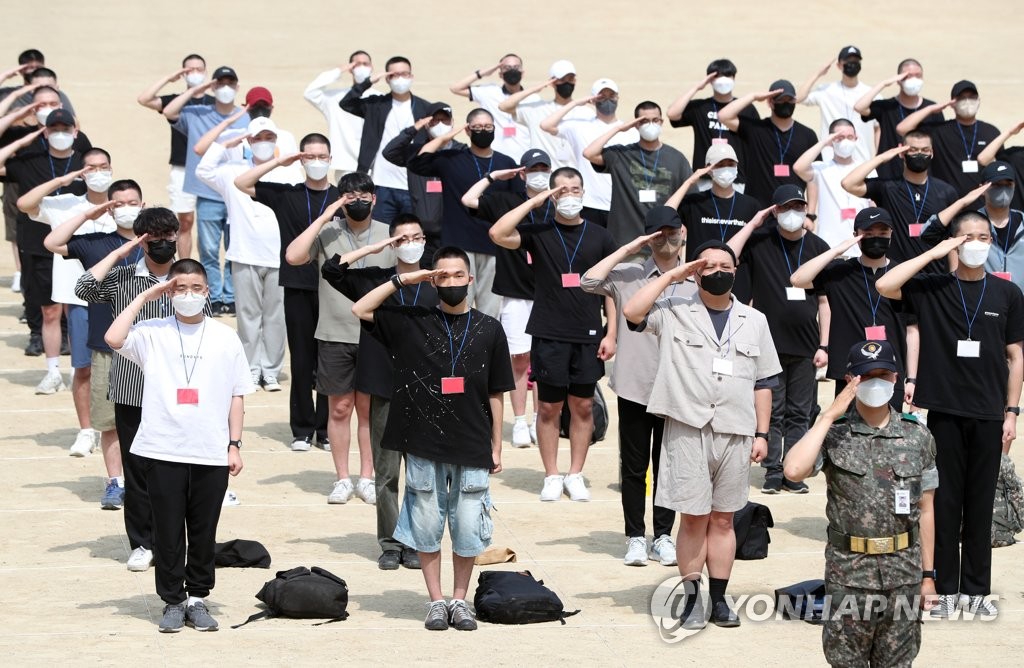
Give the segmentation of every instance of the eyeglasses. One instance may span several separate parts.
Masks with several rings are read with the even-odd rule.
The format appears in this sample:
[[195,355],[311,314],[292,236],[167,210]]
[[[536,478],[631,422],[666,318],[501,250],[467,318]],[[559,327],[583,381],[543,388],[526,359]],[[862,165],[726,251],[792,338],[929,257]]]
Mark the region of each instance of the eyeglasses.
[[495,127],[492,123],[487,125],[474,125],[469,127],[469,130],[474,133],[479,132],[487,132],[494,131]]
[[182,285],[176,285],[173,291],[175,295],[183,295],[190,293],[200,296],[206,296],[206,287],[195,285],[190,286]]
[[419,235],[415,235],[411,237],[404,237],[396,241],[395,244],[397,246],[402,246],[411,243],[419,243],[425,241],[425,236],[421,234]]

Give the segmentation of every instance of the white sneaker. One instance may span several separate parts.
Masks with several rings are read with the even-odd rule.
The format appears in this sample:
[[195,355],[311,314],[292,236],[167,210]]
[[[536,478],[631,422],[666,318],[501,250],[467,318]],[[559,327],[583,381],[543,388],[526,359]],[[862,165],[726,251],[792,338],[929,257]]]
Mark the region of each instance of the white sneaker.
[[990,617],[994,618],[998,616],[998,609],[994,602],[981,595],[973,595],[969,597],[966,609],[967,612],[985,617]]
[[542,490],[540,496],[540,501],[550,502],[557,501],[561,498],[563,491],[563,485],[564,477],[560,475],[545,476]]
[[85,428],[80,430],[74,442],[69,451],[69,456],[79,457],[83,457],[92,453],[96,445],[96,432],[90,428]]
[[252,382],[256,389],[259,390],[261,386],[261,377],[262,379],[261,373],[257,371],[253,371],[251,374]]
[[240,501],[238,498],[236,493],[230,490],[227,490],[222,503],[222,507],[233,506],[240,506]]
[[355,487],[355,495],[359,497],[361,500],[370,505],[375,505],[376,499],[375,481],[373,479],[360,477]]
[[582,472],[575,474],[569,474],[564,477],[564,487],[569,496],[572,501],[584,502],[589,501],[591,497],[589,491],[586,487]]
[[827,371],[827,367],[821,367],[816,368],[815,377],[817,382],[823,382],[827,380],[826,375]]
[[351,481],[347,478],[334,482],[332,490],[328,497],[328,504],[344,504],[351,499],[355,491]]
[[515,420],[512,433],[512,446],[518,448],[525,448],[530,446],[532,442],[530,431],[530,427],[524,420]]
[[312,439],[311,438],[297,438],[292,441],[289,447],[293,451],[309,451],[312,446]]
[[58,370],[53,372],[48,372],[36,387],[35,392],[36,395],[51,395],[66,388],[62,375]]
[[648,550],[646,537],[641,536],[627,538],[627,547],[624,559],[624,564],[628,566],[646,566],[648,562]]
[[127,560],[127,570],[134,572],[143,572],[149,569],[153,562],[153,555],[152,551],[140,546],[132,551]]
[[530,437],[533,444],[538,444],[537,431],[537,415],[535,412],[533,421],[529,427],[530,433]]
[[668,535],[661,535],[653,542],[653,552],[663,566],[673,566],[677,565],[676,546],[672,538]]
[[17,293],[21,293],[21,272],[14,272],[13,277],[12,275],[11,291]]
[[277,378],[273,377],[268,377],[264,376],[263,381],[264,385],[263,386],[264,390],[268,392],[278,392],[282,390],[282,387],[279,382]]

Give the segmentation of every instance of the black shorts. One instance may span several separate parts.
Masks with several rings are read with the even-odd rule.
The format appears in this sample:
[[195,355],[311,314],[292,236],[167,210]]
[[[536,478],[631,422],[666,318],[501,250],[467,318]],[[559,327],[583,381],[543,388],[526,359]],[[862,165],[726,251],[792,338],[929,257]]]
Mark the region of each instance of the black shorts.
[[359,344],[323,341],[317,340],[318,358],[316,381],[316,391],[329,396],[337,396],[349,394],[355,390],[355,379]]
[[27,253],[22,253],[21,257],[22,263],[22,284],[27,306],[34,307],[50,306],[56,303],[52,300],[53,278],[53,255],[44,256]]
[[567,387],[571,385],[584,385],[596,383],[605,373],[605,366],[603,361],[597,357],[599,343],[573,343],[546,339],[534,336],[532,340],[531,355],[531,370],[530,379],[536,382],[559,387]]

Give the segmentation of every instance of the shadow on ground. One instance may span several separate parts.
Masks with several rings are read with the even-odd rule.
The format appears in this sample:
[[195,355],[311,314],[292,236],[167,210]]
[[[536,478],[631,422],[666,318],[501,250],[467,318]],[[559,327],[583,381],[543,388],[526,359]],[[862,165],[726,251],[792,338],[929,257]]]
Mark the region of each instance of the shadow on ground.
[[623,536],[619,533],[608,531],[592,531],[588,534],[579,536],[567,536],[550,540],[537,542],[537,546],[576,545],[583,553],[620,557],[623,547]]
[[[336,477],[333,471],[313,469],[292,473],[278,475],[258,480],[257,485],[272,485],[289,483],[304,492],[326,496],[330,491]],[[318,460],[310,459],[310,465],[316,464]],[[329,465],[327,461],[322,464]]]
[[[422,621],[426,613],[427,596],[425,591],[417,590],[388,590],[373,594],[349,594],[350,612],[354,615],[358,615],[360,611],[373,612],[378,613],[389,619],[401,619],[415,621]],[[353,610],[353,603],[359,609]]]
[[84,502],[98,504],[103,492],[103,478],[98,476],[83,476],[75,480],[54,481],[37,483],[29,483],[21,486],[25,489],[64,489],[72,493]]

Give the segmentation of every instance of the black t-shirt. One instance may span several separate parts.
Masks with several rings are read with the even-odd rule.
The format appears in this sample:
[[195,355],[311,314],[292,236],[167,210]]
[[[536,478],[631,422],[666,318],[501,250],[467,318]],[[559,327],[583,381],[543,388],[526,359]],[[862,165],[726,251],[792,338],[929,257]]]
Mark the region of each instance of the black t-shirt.
[[602,336],[602,296],[585,292],[579,287],[563,287],[563,274],[576,274],[581,276],[602,259],[617,249],[608,230],[595,224],[565,225],[553,222],[521,225],[518,229],[521,239],[521,246],[531,254],[535,280],[534,306],[526,330],[531,335],[553,340],[577,343],[597,342]]
[[340,196],[337,188],[332,185],[325,191],[310,190],[303,184],[282,184],[259,181],[255,186],[255,194],[254,200],[267,206],[274,211],[280,230],[281,243],[280,258],[279,283],[282,287],[312,291],[316,291],[319,283],[316,266],[312,263],[296,266],[289,265],[285,259],[285,255],[288,245],[300,235],[322,214],[328,203],[335,201]]
[[[785,184],[794,184],[804,188],[806,183],[792,171],[792,166],[801,155],[815,145],[818,140],[814,131],[798,122],[785,132],[781,132],[774,124],[770,117],[753,121],[740,121],[737,134],[744,143],[747,182],[745,193],[755,198],[764,206],[771,204],[773,194],[776,188]],[[781,164],[788,166],[789,176],[775,176],[775,166]]]
[[[391,399],[394,371],[391,356],[381,342],[364,327],[360,329],[359,352],[356,368],[355,387],[357,391],[387,399]],[[378,267],[352,268],[347,264],[339,264],[340,256],[336,255],[322,264],[321,273],[323,279],[352,302],[356,302],[374,289],[392,278],[396,272],[396,267]],[[428,281],[412,286],[405,286],[386,300],[384,304],[433,307],[440,303],[436,290]]]
[[[490,395],[511,391],[515,387],[506,337],[499,321],[474,309],[459,315],[446,314],[438,308],[382,305],[374,312],[374,322],[365,324],[368,330],[384,344],[394,360],[394,381],[389,416],[382,440],[383,447],[443,463],[489,469],[493,466],[491,437],[493,420],[489,402]],[[463,377],[464,393],[443,394],[442,378]]]
[[[932,105],[934,102],[926,98],[922,98],[922,103],[918,108],[914,109],[903,107],[896,97],[871,101],[869,113],[860,117],[864,121],[877,120],[880,128],[879,143],[877,153],[882,153],[897,146],[902,142],[902,138],[896,130],[897,125],[918,109]],[[893,160],[879,166],[876,171],[880,178],[900,178],[903,174],[900,160]],[[940,111],[927,116],[924,123],[941,123],[944,119]]]
[[[916,257],[930,248],[920,238],[920,227],[911,229],[911,225],[922,225],[933,215],[941,211],[958,199],[956,192],[948,183],[932,176],[922,185],[913,184],[903,179],[869,179],[865,181],[867,197],[874,201],[876,205],[887,210],[893,218],[894,226],[890,250],[887,255],[893,262],[898,263]],[[926,272],[944,273],[948,268],[945,259],[928,264]],[[912,232],[918,236],[911,236]]]
[[[169,165],[184,167],[186,163],[187,141],[187,135],[181,132],[175,130],[171,126],[170,131],[171,137]],[[212,96],[208,95],[204,95],[199,98],[189,98],[185,106],[196,105],[196,104],[212,106],[216,104],[216,99]],[[161,104],[161,111],[164,107],[179,96],[176,94],[167,94],[159,97]],[[177,121],[172,121],[168,120],[168,124],[172,126]]]
[[[486,220],[475,217],[462,205],[461,200],[466,191],[492,171],[517,168],[517,163],[511,157],[496,151],[488,158],[476,157],[467,147],[417,155],[407,162],[407,169],[417,175],[440,177],[442,185],[443,215],[441,229],[441,241],[443,245],[452,245],[469,252],[495,254],[496,246],[488,237],[489,226]],[[488,191],[525,194],[525,187],[521,179],[512,179],[507,181],[497,180],[489,186]]]
[[752,306],[765,314],[778,353],[809,358],[813,356],[820,343],[817,319],[819,290],[806,290],[804,299],[791,301],[787,297],[787,288],[791,288],[790,276],[806,261],[831,249],[826,241],[808,231],[798,240],[783,239],[775,224],[754,231],[744,248],[740,262],[750,264],[752,291]]
[[[697,168],[705,165],[707,151],[715,139],[726,139],[737,153],[739,174],[736,182],[745,183],[744,166],[743,143],[736,134],[729,130],[718,119],[718,110],[727,105],[718,102],[712,97],[698,99],[692,99],[685,107],[679,120],[670,122],[672,127],[692,127],[694,136],[694,148],[692,156],[692,165]],[[757,121],[760,117],[755,107],[751,105],[740,111],[739,118],[746,121]]]
[[[517,299],[530,300],[534,299],[535,283],[531,256],[522,248],[513,250],[497,247],[496,256],[496,269],[492,289],[495,294],[505,297]],[[525,195],[500,191],[491,193],[490,188],[480,198],[476,216],[492,224],[525,201]],[[545,207],[531,212],[520,225],[538,222],[549,222],[554,215],[554,206],[549,203]]]
[[[109,233],[94,233],[72,236],[67,245],[68,259],[78,259],[87,271],[113,251],[130,241],[114,232]],[[111,303],[107,302],[87,303],[89,319],[87,344],[90,349],[102,352],[112,351],[103,339],[113,321],[114,317]],[[143,256],[142,248],[137,248],[128,257],[119,261],[115,266],[134,266]]]
[[[952,274],[919,274],[901,287],[904,308],[918,317],[920,324],[920,358],[914,402],[918,406],[967,417],[988,420],[1003,420],[1007,398],[1008,365],[1006,359],[1006,346],[1024,340],[1024,296],[1015,284],[987,274],[985,281],[960,281]],[[957,357],[958,341],[969,339],[980,343],[979,357]],[[966,311],[974,320],[969,337]]]
[[[999,130],[994,126],[981,120],[970,126],[964,126],[954,119],[937,123],[922,123],[918,128],[930,134],[932,139],[934,155],[932,162],[931,174],[949,183],[961,197],[981,184],[981,166],[977,164],[977,171],[964,173],[962,163],[966,160],[977,161],[978,156],[999,134]],[[979,200],[977,207],[983,203]]]
[[831,311],[831,321],[829,335],[829,360],[827,377],[838,380],[845,377],[847,362],[847,354],[853,345],[867,339],[865,328],[874,325],[885,326],[886,339],[894,348],[898,370],[901,377],[905,376],[905,329],[902,319],[902,302],[881,297],[875,289],[876,280],[885,274],[887,267],[876,270],[862,265],[859,258],[848,258],[831,262],[814,280],[814,290],[823,292],[828,298]]
[[[686,253],[685,258],[687,262],[694,260],[696,250],[704,243],[711,240],[728,241],[761,210],[756,199],[741,193],[734,193],[734,197],[727,199],[717,198],[710,190],[684,197],[678,211],[687,232]],[[743,303],[749,303],[751,296],[749,267],[742,263],[737,269],[733,292],[737,299]]]

